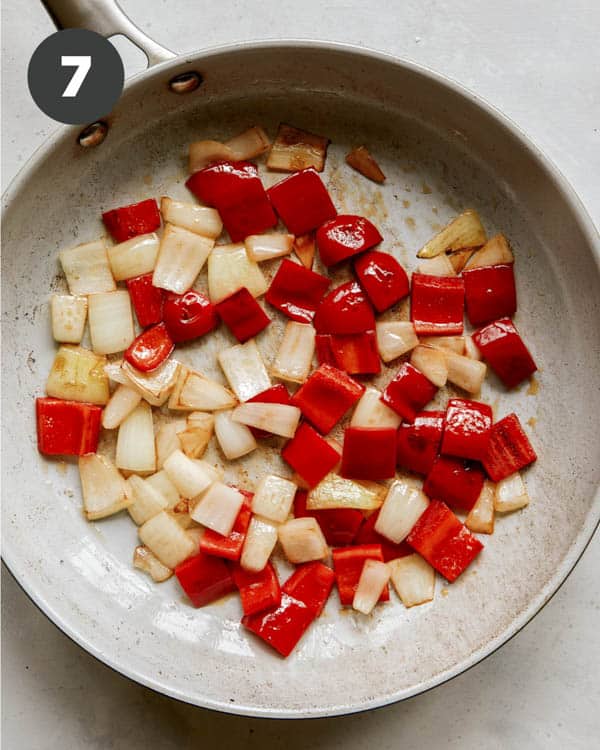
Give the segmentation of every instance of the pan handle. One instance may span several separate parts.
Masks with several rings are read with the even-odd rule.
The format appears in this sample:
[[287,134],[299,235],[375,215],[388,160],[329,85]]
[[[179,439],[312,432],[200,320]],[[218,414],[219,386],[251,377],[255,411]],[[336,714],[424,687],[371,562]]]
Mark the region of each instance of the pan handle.
[[129,18],[123,11],[116,0],[41,0],[58,29],[71,28],[83,28],[94,31],[105,37],[120,34],[127,38],[144,52],[150,66],[172,59],[177,56],[172,51],[162,46],[143,33]]

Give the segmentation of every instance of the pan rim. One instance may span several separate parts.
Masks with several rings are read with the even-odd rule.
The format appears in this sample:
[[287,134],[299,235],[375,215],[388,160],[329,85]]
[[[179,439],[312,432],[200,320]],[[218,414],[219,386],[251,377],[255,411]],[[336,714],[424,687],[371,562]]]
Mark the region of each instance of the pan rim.
[[[10,573],[34,604],[69,638],[111,669],[150,689],[189,704],[226,713],[258,718],[295,719],[342,716],[389,705],[423,693],[465,672],[492,654],[524,628],[558,591],[581,557],[600,522],[600,487],[595,494],[596,501],[560,566],[539,593],[505,630],[469,656],[450,668],[413,688],[404,689],[360,703],[317,708],[282,710],[216,701],[206,697],[191,696],[139,671],[120,664],[108,655],[100,653],[91,640],[83,636],[76,626],[66,623],[20,567],[17,559],[3,539],[2,557]],[[507,130],[543,169],[546,178],[555,185],[562,199],[573,213],[600,270],[600,236],[586,208],[573,188],[554,162],[531,140],[524,130],[489,102],[447,76],[407,59],[352,44],[302,39],[256,41],[221,45],[181,56],[152,67],[127,80],[125,92],[156,74],[217,56],[243,51],[259,51],[273,49],[315,50],[340,52],[379,61],[434,81],[481,109]],[[61,143],[76,136],[80,129],[76,126],[63,126],[54,131],[34,152],[10,183],[2,197],[2,215],[9,211],[12,201],[25,184],[30,173]]]

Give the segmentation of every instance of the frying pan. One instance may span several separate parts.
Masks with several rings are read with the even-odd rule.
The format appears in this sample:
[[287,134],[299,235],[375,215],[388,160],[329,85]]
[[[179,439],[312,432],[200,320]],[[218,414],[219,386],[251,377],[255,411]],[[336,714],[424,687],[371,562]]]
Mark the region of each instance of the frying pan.
[[[204,707],[254,716],[299,718],[341,714],[380,706],[420,693],[466,670],[507,641],[547,602],[577,562],[598,523],[600,506],[594,502],[600,474],[598,361],[600,352],[600,241],[588,215],[558,170],[499,112],[444,77],[413,64],[352,46],[295,41],[227,46],[177,58],[144,36],[110,0],[79,2],[53,0],[46,3],[59,26],[86,26],[107,36],[121,32],[145,50],[152,67],[129,81],[114,112],[93,129],[63,128],[27,164],[4,196],[3,318],[4,344],[3,556],[14,576],[45,614],[90,653],[131,678],[168,695]],[[55,350],[48,325],[48,294],[64,287],[57,261],[57,250],[101,235],[100,211],[152,195],[185,196],[185,155],[188,142],[202,138],[226,138],[257,122],[273,134],[279,121],[288,121],[332,138],[325,175],[338,209],[369,215],[383,232],[385,248],[413,270],[416,250],[456,212],[471,205],[479,210],[489,232],[505,231],[515,247],[519,306],[516,319],[540,367],[535,381],[509,393],[490,375],[481,394],[500,417],[515,410],[524,422],[540,458],[525,478],[533,503],[522,512],[500,518],[477,563],[451,587],[438,580],[434,603],[408,610],[397,604],[379,608],[371,618],[341,612],[335,596],[289,660],[281,660],[241,630],[239,604],[233,597],[199,611],[188,606],[172,580],[157,587],[131,566],[136,530],[124,514],[90,525],[82,519],[76,465],[45,461],[36,451],[32,399],[40,394]],[[382,188],[351,172],[342,159],[350,145],[367,142],[389,179]],[[283,471],[276,451],[268,447],[228,468],[228,479],[251,486],[264,471]],[[214,353],[232,339],[223,333],[181,351],[182,359],[218,378]],[[269,363],[280,335],[279,321],[258,342]]]

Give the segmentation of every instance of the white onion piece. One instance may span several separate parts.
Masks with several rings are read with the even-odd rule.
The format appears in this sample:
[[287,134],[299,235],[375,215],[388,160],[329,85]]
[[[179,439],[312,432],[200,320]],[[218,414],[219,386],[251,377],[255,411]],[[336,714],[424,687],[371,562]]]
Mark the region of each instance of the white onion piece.
[[422,344],[435,347],[439,349],[449,350],[461,355],[465,353],[465,344],[466,338],[462,336],[429,336],[425,337],[421,337],[420,342]]
[[128,511],[135,523],[140,526],[155,515],[168,507],[167,501],[161,493],[151,484],[137,475],[131,475],[127,481],[134,503],[128,507]]
[[410,363],[419,370],[435,385],[439,388],[443,387],[446,383],[448,376],[448,370],[445,353],[441,350],[430,346],[419,344],[411,353]]
[[108,378],[105,371],[106,358],[81,347],[69,345],[63,345],[58,350],[54,359],[46,384],[46,394],[51,397],[103,405],[107,403],[110,396]]
[[480,351],[473,340],[471,335],[465,337],[464,341],[465,343],[464,354],[471,359],[482,361],[482,356]]
[[155,489],[164,499],[166,503],[166,507],[170,509],[176,506],[180,502],[181,497],[177,489],[170,479],[166,471],[162,470],[144,479],[145,483]]
[[130,297],[127,290],[118,290],[111,292],[94,294],[89,296],[89,326],[92,348],[97,354],[111,354],[127,349],[134,339],[134,331]]
[[480,533],[492,534],[494,529],[494,510],[496,487],[490,480],[485,480],[479,496],[475,504],[471,509],[465,521],[465,526],[473,532]]
[[302,130],[288,124],[280,123],[277,136],[271,148],[267,162],[267,168],[276,171],[286,171],[293,172],[312,167],[319,172],[323,171],[329,139],[325,137]]
[[494,502],[494,508],[496,512],[504,513],[523,508],[529,504],[530,499],[520,474],[516,472],[497,483]]
[[264,261],[270,260],[291,254],[294,242],[294,235],[281,233],[267,233],[260,235],[249,235],[244,241],[247,253],[250,259],[258,263]]
[[152,272],[155,265],[159,247],[159,239],[156,233],[143,234],[108,248],[107,252],[113,276],[116,281],[121,281]]
[[221,384],[199,373],[182,366],[179,374],[178,381],[169,400],[169,408],[175,410],[186,410],[213,411],[231,408],[237,404],[237,399],[231,391]]
[[271,387],[271,381],[266,369],[259,350],[253,338],[245,343],[221,351],[218,355],[218,360],[229,384],[240,402],[246,401]]
[[209,487],[214,480],[204,467],[196,461],[187,457],[181,450],[176,450],[167,458],[164,464],[164,469],[172,483],[173,483],[182,497],[188,499],[194,498]]
[[315,232],[310,232],[306,234],[294,237],[294,251],[303,266],[309,269],[312,269],[316,249]]
[[203,455],[214,432],[214,416],[211,414],[207,414],[199,412],[193,412],[204,419],[197,419],[190,425],[189,418],[187,427],[184,431],[179,433],[178,438],[183,452],[190,458],[198,458]]
[[194,523],[189,514],[189,505],[187,500],[183,500],[176,506],[166,512],[178,523],[181,528],[187,531]]
[[73,248],[62,250],[59,254],[60,261],[67,280],[69,290],[72,295],[86,295],[112,291],[117,288],[109,264],[106,246],[104,240],[98,240],[90,243],[83,244]]
[[359,482],[343,478],[331,472],[315,487],[309,493],[307,499],[307,509],[312,510],[339,508],[355,508],[363,510],[375,510],[381,506],[387,491],[387,487],[371,482]]
[[447,256],[456,274],[458,274],[462,271],[469,259],[473,254],[473,249],[465,249],[467,250],[462,250],[451,253]]
[[257,263],[249,258],[244,243],[219,245],[214,248],[208,258],[208,289],[211,302],[218,303],[244,286],[255,297],[261,296],[266,290],[268,286],[267,282]]
[[385,500],[381,508],[374,528],[378,533],[397,544],[403,541],[408,535],[419,518],[429,505],[429,501],[422,491],[398,479],[392,483]]
[[153,286],[171,291],[177,294],[182,294],[190,289],[214,246],[214,240],[200,235],[178,226],[167,224],[162,237],[152,281]]
[[189,147],[189,172],[192,173],[204,168],[213,162],[221,160],[234,161],[236,157],[232,149],[220,142],[211,140],[206,140],[191,143]]
[[135,390],[125,385],[119,385],[111,396],[108,403],[102,413],[102,426],[106,429],[114,429],[118,427],[140,403],[142,396]]
[[391,573],[391,581],[404,606],[408,608],[428,602],[434,599],[435,583],[435,570],[417,553],[393,560],[387,563]]
[[144,399],[153,406],[161,406],[167,400],[177,381],[178,371],[180,364],[170,356],[165,362],[153,371],[146,373],[140,372],[126,361],[122,361],[121,368],[127,380],[127,384],[139,391]]
[[388,427],[395,428],[399,427],[401,423],[401,417],[383,403],[380,399],[381,393],[378,389],[368,386],[358,402],[352,416],[350,426],[355,427],[377,427],[384,428]]
[[408,321],[382,321],[376,323],[376,333],[379,352],[381,357],[384,362],[388,362],[393,360],[417,346],[419,342],[412,323]]
[[420,273],[442,277],[455,276],[457,275],[449,258],[445,253],[441,253],[433,258],[426,258],[422,260],[417,267],[417,271]]
[[156,447],[156,457],[157,469],[162,469],[165,461],[175,450],[181,450],[181,445],[178,435],[184,432],[187,426],[186,418],[181,418],[163,422],[157,430],[155,439]]
[[501,264],[509,264],[514,262],[514,257],[506,238],[503,234],[498,234],[490,239],[486,244],[473,254],[465,266],[465,270],[470,270],[474,268],[483,267]]
[[161,511],[137,529],[139,537],[143,544],[148,547],[159,560],[166,566],[172,569],[196,552],[194,543],[173,517],[165,511]]
[[78,465],[83,497],[84,512],[88,520],[97,520],[116,513],[128,507],[133,501],[129,494],[127,484],[114,464],[107,457],[96,454],[87,454],[79,458]]
[[171,577],[173,572],[171,569],[161,563],[155,555],[145,546],[139,544],[134,551],[133,564],[135,568],[142,570],[150,575],[154,582],[159,583],[164,581]]
[[135,389],[129,377],[122,369],[123,360],[115,360],[104,365],[103,369],[108,378],[112,381],[120,385],[125,385],[134,389]]
[[431,258],[447,251],[454,251],[482,246],[486,241],[486,234],[476,210],[468,209],[453,220],[424,246],[416,255],[420,258]]
[[376,560],[366,560],[363,567],[355,593],[352,605],[354,609],[366,615],[371,613],[388,583],[390,576],[390,571],[386,563]]
[[243,569],[252,572],[259,572],[264,569],[277,542],[278,536],[277,525],[257,517],[253,515],[248,528],[240,560],[240,564]]
[[87,315],[88,303],[86,297],[54,294],[51,300],[51,316],[53,337],[57,342],[79,344],[83,336]]
[[300,409],[295,406],[271,403],[245,403],[234,409],[231,416],[233,420],[249,426],[257,428],[279,436],[291,438],[295,434],[301,415]]
[[169,197],[162,197],[160,206],[163,222],[174,225],[211,239],[215,239],[221,234],[223,226],[219,213],[216,209],[191,203],[183,202],[174,200]]
[[266,475],[260,482],[255,491],[252,503],[252,507],[253,513],[271,521],[280,522],[285,521],[289,514],[292,506],[297,487],[293,482],[275,475]]
[[143,474],[155,472],[156,468],[156,455],[152,409],[147,402],[141,401],[128,417],[120,424],[117,438],[116,455],[116,464],[119,469],[129,472]]
[[269,150],[271,143],[265,131],[259,126],[253,126],[240,134],[232,138],[225,142],[225,146],[233,152],[235,160],[243,161],[252,159]]
[[257,443],[249,428],[231,419],[232,411],[221,411],[216,413],[215,418],[215,434],[220,447],[223,453],[228,460],[233,460],[243,456],[251,452],[257,448]]
[[278,537],[285,555],[289,562],[296,564],[317,560],[321,560],[327,557],[329,553],[329,549],[322,531],[316,519],[311,517],[293,518],[278,527]]
[[480,390],[487,371],[487,367],[483,362],[475,360],[465,356],[456,354],[448,351],[446,354],[446,362],[448,370],[448,381],[458,386],[469,393],[473,394],[477,394]]
[[231,532],[239,512],[244,501],[244,497],[239,491],[220,482],[214,482],[196,501],[190,515],[193,520],[214,531],[224,536],[228,536]]
[[271,375],[290,382],[303,383],[309,375],[315,350],[315,330],[311,324],[305,324],[293,321],[289,321],[286,325],[285,331],[274,362],[271,367]]

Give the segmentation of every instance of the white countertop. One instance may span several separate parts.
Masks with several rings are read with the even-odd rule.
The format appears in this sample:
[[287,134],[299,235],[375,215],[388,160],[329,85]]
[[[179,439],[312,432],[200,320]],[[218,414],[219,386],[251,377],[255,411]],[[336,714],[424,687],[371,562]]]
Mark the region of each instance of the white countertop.
[[[131,682],[94,660],[55,628],[22,593],[4,568],[2,572],[2,738],[8,750],[139,750],[152,746],[162,750],[212,747],[277,749],[316,748],[428,750],[439,747],[455,748],[576,750],[592,748],[600,735],[600,683],[596,677],[600,658],[599,598],[596,573],[600,567],[600,544],[597,537],[562,589],[526,629],[486,661],[446,685],[404,703],[351,717],[300,722],[257,720],[225,716],[175,702]],[[164,45],[182,52],[226,42],[277,37],[319,38],[360,44],[409,58],[449,75],[503,110],[550,156],[569,179],[598,226],[600,222],[600,47],[600,5],[592,0],[481,0],[475,3],[469,0],[372,0],[367,4],[353,0],[285,0],[257,3],[223,0],[215,5],[189,0],[120,0],[123,7],[140,26]],[[2,188],[56,125],[37,110],[26,89],[26,65],[36,45],[54,29],[38,0],[3,0]],[[119,42],[129,73],[141,69],[141,54]]]

